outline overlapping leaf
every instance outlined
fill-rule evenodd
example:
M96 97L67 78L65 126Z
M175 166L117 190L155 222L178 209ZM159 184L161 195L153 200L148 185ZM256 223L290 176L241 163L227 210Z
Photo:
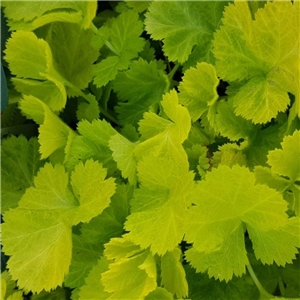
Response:
M3 233L2 237L3 243L3 250L6 254L11 256L7 264L13 279L18 280L19 287L39 293L43 288L47 291L63 283L64 275L68 272L72 253L72 234L71 227L81 222L87 222L102 212L109 204L110 198L114 194L115 187L112 179L105 180L106 172L98 162L88 161L85 165L79 164L73 173L71 183L73 191L69 189L68 175L61 165L54 166L47 164L40 171L34 181L35 186L28 189L19 203L19 207L8 212L4 216ZM87 191L84 181L91 176L97 180L90 181ZM94 192L90 198L90 191Z

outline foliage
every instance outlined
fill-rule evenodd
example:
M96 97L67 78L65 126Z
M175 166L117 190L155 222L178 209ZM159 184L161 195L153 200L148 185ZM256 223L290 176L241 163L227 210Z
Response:
M1 173L2 245L4 268L1 281L1 299L63 300L130 299L161 300L165 299L222 300L296 299L300 297L299 275L300 221L299 19L300 5L298 1L205 1L111 1L2 1L1 5L10 33L5 45L3 63L10 102L2 113L2 156Z

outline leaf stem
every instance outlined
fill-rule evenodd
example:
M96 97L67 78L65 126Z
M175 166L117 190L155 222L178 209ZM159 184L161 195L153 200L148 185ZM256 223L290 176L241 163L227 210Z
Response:
M168 75L169 79L170 80L171 80L178 69L180 65L178 62L173 68Z
M118 120L107 111L106 111L100 107L100 113L108 119L113 122L117 125L120 126L120 124Z
M254 283L258 289L262 297L262 299L270 299L274 298L274 296L267 292L261 284L253 270L248 258L248 262L246 266L249 273Z
M278 278L278 284L280 292L282 297L284 297L285 293L285 289L284 284L280 275Z

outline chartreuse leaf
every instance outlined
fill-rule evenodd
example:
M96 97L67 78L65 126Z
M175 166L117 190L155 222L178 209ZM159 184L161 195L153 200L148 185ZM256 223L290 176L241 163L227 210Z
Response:
M174 299L171 293L170 293L164 288L159 287L157 288L145 297L145 300L158 300L156 299L163 300L172 300Z
M17 288L16 282L12 280L10 275L8 271L5 271L1 273L1 296L3 300L23 300L23 292L21 291L16 291L16 286Z
M86 120L84 120L78 123L78 131L80 134L80 136L75 137L71 144L70 155L67 160L67 165L69 169L74 169L78 162L81 161L85 162L86 160L91 159L97 160L102 163L104 167L108 168L109 174L114 174L116 171L116 165L112 157L112 152L109 148L108 144L110 139L114 135L118 132L108 123L104 120L95 120L91 123Z
M179 298L188 296L188 284L186 280L185 271L182 265L181 260L181 252L179 248L175 248L172 252L167 252L161 259L161 275L162 279L161 283L166 289L166 290L170 292Z
M173 90L163 96L162 106L165 114L168 118L168 119L160 117L151 112L145 113L143 118L139 123L139 131L141 134L141 140L145 140L137 146L135 150L135 154L138 159L148 153L156 153L157 155L161 154L172 158L179 163L185 165L187 156L183 149L182 144L187 138L191 127L191 119L187 109L178 103L178 96L177 91Z
M24 96L24 100L20 101L20 107L23 113L29 118L33 120L40 125L39 130L39 138L41 158L46 158L48 157L57 150L64 147L66 156L70 155L69 154L68 144L75 138L76 134L73 130L66 125L62 120L51 111L49 107L40 100L32 96Z
M108 299L108 298L110 294L105 291L102 283L100 279L101 278L101 274L107 271L108 269L108 262L105 257L101 257L101 258L98 262L93 268L85 280L85 285L80 288L79 295L79 300L101 300Z
M59 111L66 105L66 93L64 85L66 84L66 80L61 77L54 68L51 50L47 42L42 39L38 39L35 34L31 32L18 31L13 33L11 37L7 42L7 46L5 52L5 60L9 63L9 67L12 73L18 77L14 81L14 82L18 91L29 95L42 96L41 98L52 110ZM46 92L50 93L51 96L43 94ZM26 43L26 48L23 47Z
M299 23L299 4L288 2L267 3L264 8L257 11L253 21L250 9L246 2L236 2L225 8L222 28L214 35L214 54L216 58L216 67L218 75L225 81L245 81L234 97L235 113L251 120L255 123L265 123L277 116L278 112L285 111L290 101L288 92L298 95L299 91L299 83L296 77L296 66L299 62L299 56L296 50L299 40L299 26L294 26ZM277 32L271 35L270 32Z
M119 100L126 101L119 103L118 111L121 124L136 123L140 120L145 112L149 110L149 107L156 105L162 100L162 95L169 89L169 80L164 71L159 64L159 62L155 60L148 62L140 58L139 60L132 63L129 70L124 72L120 72L113 84L113 88L117 92Z
M283 199L280 193L271 189L265 185L255 185L255 176L247 168L236 165L230 168L221 164L217 169L213 169L211 173L207 173L205 180L199 182L195 190L195 194L193 202L195 205L190 207L187 218L186 229L186 240L193 243L193 248L186 252L186 257L197 270L203 272L207 270L210 277L213 277L228 281L232 278L233 274L240 276L245 272L245 266L247 262L246 252L244 242L244 227L252 229L257 235L261 235L269 230L274 230L274 232L280 232L288 223L288 219L286 214L287 204ZM287 254L281 249L281 253L287 260ZM274 259L273 254L269 252L269 259ZM267 239L263 242L267 243Z
M154 258L151 254L149 250L144 250L128 241L126 237L121 238L113 238L106 246L105 255L108 260L113 260L109 265L109 270L103 273L101 277L102 283L106 292L113 293L108 299L142 299L157 287L156 278L156 263Z
M7 139L2 140L1 153L1 210L4 214L8 209L17 207L18 203L25 191L25 189L33 185L33 180L39 168L44 165L44 161L40 161L40 155L38 151L39 145L36 138L31 138L29 141L23 136L16 137L12 136Z
M164 254L168 251L173 251L178 243L180 243L184 234L184 226L186 219L187 208L191 202L191 194L193 190L194 184L193 180L194 174L188 171L188 163L185 167L175 164L173 160L167 157L162 157L149 154L138 164L138 178L140 182L140 188L134 191L134 197L131 202L131 213L128 217L124 227L129 231L128 238L143 248L150 247L152 253Z
M293 195L293 202L291 207L296 213L299 217L300 210L299 193L300 189L299 185L300 173L300 153L299 149L300 141L300 131L296 130L291 136L285 136L281 145L282 149L277 149L269 151L268 158L268 163L271 167L271 170L274 176L280 176L283 181L285 181L291 191Z
M193 121L198 120L203 114L203 113L208 111L210 107L214 105L218 98L217 88L219 81L215 69L212 65L203 62L197 64L196 68L191 68L185 72L181 82L180 81L179 90L180 91L179 98L180 103L187 107Z
M285 266L286 263L292 263L292 259L295 259L298 252L297 248L300 248L299 232L300 230L300 220L297 216L289 219L286 225L277 229L272 229L264 231L257 231L250 225L246 226L253 244L254 251L257 259L260 259L263 263L272 264L274 260L277 265Z
M84 120L91 122L94 120L99 118L100 112L99 105L97 101L93 95L91 94L89 94L83 102L79 103L76 113L77 118L79 121Z
M109 142L110 148L113 152L113 156L117 163L124 177L129 179L132 184L134 184L136 179L136 167L137 161L141 160L143 156L152 153L174 159L178 164L182 164L184 168L188 165L187 156L182 146L182 144L188 136L191 126L191 120L187 109L179 104L178 103L178 96L176 91L172 90L171 92L163 96L162 106L165 114L169 119L161 117L151 112L144 113L144 117L139 123L139 130L141 134L141 143L135 143L131 142L121 135L114 135Z
M31 31L37 28L52 22L64 22L79 23L84 28L89 28L91 24L92 20L95 16L97 8L97 1L57 1L49 2L23 1L18 3L10 1L3 1L0 5L5 7L4 12L9 24L10 28L14 30L27 30Z
M293 135L284 137L282 144L281 142L282 149L276 149L269 152L268 157L268 163L271 167L271 171L281 176L287 176L293 182L294 182L300 179L300 153L299 149L300 139L300 131L298 130L293 133Z
M66 79L80 90L86 89L93 76L93 63L97 60L99 53L98 49L92 47L91 44L92 38L94 34L91 29L84 30L77 24L58 22L51 24L50 34L48 32L47 41L52 51L53 57L53 63L57 71ZM69 96L78 96L78 92L68 88L67 89Z
M72 226L82 222L87 222L92 218L101 213L109 204L110 198L114 194L115 187L112 179L104 180L106 172L98 162L88 161L85 165L79 164L71 176L72 192L69 186L69 180L63 166L47 164L41 169L34 181L35 187L28 188L19 203L19 207L5 213L2 238L3 242L3 250L5 254L11 256L7 265L14 280L18 280L19 287L31 292L39 292L43 289L47 291L61 285L70 265L72 252ZM86 184L87 177L90 182ZM90 191L94 192L91 197Z
M138 18L138 14L132 10L130 10L121 14L108 25L109 27L108 41L105 43L113 53L113 55L103 59L95 67L95 75L94 82L97 87L105 86L109 81L115 79L118 71L127 69L132 59L137 57L138 52L142 51L144 44L143 39L139 37L143 30L143 24Z
M149 11L146 15L145 23L147 32L156 40L163 40L164 44L163 48L164 52L171 61L178 61L180 64L186 62L192 52L194 46L197 46L193 53L196 54L195 62L204 60L210 62L213 60L211 52L213 32L218 28L220 20L222 16L223 10L227 3L226 1L216 1L212 3L206 2L195 2L177 1L175 2L152 2L149 7Z

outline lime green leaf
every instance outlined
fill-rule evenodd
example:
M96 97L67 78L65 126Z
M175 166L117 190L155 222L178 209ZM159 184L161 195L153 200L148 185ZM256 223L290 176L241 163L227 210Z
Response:
M159 287L157 288L146 296L145 300L172 300L174 299L171 293L170 293L164 288Z
M123 225L129 213L129 201L132 199L133 189L130 185L121 185L117 185L116 192L112 198L109 206L98 216L93 219L88 223L82 225L80 231L85 240L90 243L93 244L101 242L103 244L109 242L110 238L115 237L121 236L123 232Z
M247 82L236 94L233 99L234 101L235 113L249 120L251 119L254 123L265 123L278 115L276 113L285 111L290 101L289 97L286 90L282 88L280 82L271 81L271 80L266 81L266 77L255 77Z
M1 294L3 298L8 297L15 292L15 288L17 287L16 282L13 280L12 279L10 273L7 271L5 271L1 273ZM23 299L22 297L21 299Z
M8 40L5 52L6 54L5 58L9 65L11 72L19 78L13 79L17 90L25 94L37 96L41 96L42 100L49 105L52 110L59 111L66 105L66 92L65 88L66 80L54 69L53 65L52 52L47 42L42 39L38 39L35 34L31 32L18 31L13 33L10 39ZM31 88L33 91L31 94Z
M86 240L84 235L79 235L73 234L72 241L73 241L72 258L69 272L64 281L65 286L72 288L76 288L84 285L85 279L91 270L97 262L100 256L104 249L102 245L98 243L99 244L91 244Z
M11 256L8 263L13 279L18 280L19 287L39 293L43 288L47 291L63 283L64 275L68 272L71 259L72 242L71 235L71 226L83 222L87 222L102 212L108 205L115 188L113 179L105 180L106 172L99 163L89 160L84 166L82 163L77 166L71 176L71 184L73 188L73 193L69 188L69 177L63 166L47 164L40 170L34 181L35 186L28 189L19 203L19 207L8 212L4 215L3 238L4 252Z
M45 75L47 72L48 64L51 60L51 51L49 45L42 39L38 39L34 33L28 32L18 31L13 33L11 37L8 41L6 47L5 54L6 54L5 58L9 65L11 72L19 77L24 78L28 78L45 80ZM26 46L24 49L24 44Z
M98 49L93 48L91 45L92 38L94 34L90 29L85 30L80 28L78 24L57 22L52 25L47 40L52 51L53 57L53 63L55 68L62 76L79 89L82 90L86 88L92 79L93 73L93 63L97 60L99 53ZM68 88L68 96L77 96L76 92Z
M33 119L36 123L40 124L39 131L39 142L41 146L40 149L41 157L46 158L58 149L63 148L65 149L65 153L68 157L69 152L67 147L69 143L73 140L76 135L76 133L70 128L58 117L52 112L48 106L38 99L32 96L24 96L24 100L21 101L20 106L23 113L29 118Z
M100 279L101 278L101 274L107 271L108 269L108 262L103 256L94 267L89 274L85 280L85 285L80 288L79 295L79 300L101 300L108 299L109 295L104 289L104 287Z
M216 101L218 99L218 95L216 89L219 83L219 80L216 73L215 69L212 65L205 63L198 63L196 68L191 68L185 72L181 82L180 81L179 90L180 90L179 99L180 103L187 107L193 121L197 120L202 116L204 112L208 111L209 107L213 105Z
M134 157L134 152L136 144L129 141L126 138L119 134L117 134L112 137L109 143L110 149L112 150L113 154L112 153L113 158L117 163L118 169L121 170L123 178L128 178L129 183L133 185L136 185L137 181L136 176L136 161Z
M170 157L179 163L185 165L187 162L187 156L181 145L187 138L191 127L191 123L190 116L187 109L181 105L178 104L178 96L177 91L173 90L163 96L162 106L166 115L169 119L169 121L152 113L145 113L143 118L139 123L139 130L142 136L141 137L142 140L147 139L135 147L135 156L139 159L148 153L156 153L156 155L164 155Z
M181 260L181 252L179 248L175 248L172 252L167 252L161 259L162 284L166 289L168 291L175 295L179 298L182 297L186 297L188 294L188 284L185 277L185 271L182 265Z
M108 42L109 48L113 51L114 55L103 59L95 67L95 74L94 83L99 87L103 86L116 77L118 71L127 69L131 60L137 56L138 52L142 51L144 44L143 39L139 37L143 31L141 23L138 18L138 14L132 10L128 10L120 15L111 22L109 29L109 38Z
M80 222L88 222L94 217L100 214L110 203L110 199L115 192L115 184L113 179L111 178L105 180L107 173L106 169L103 168L101 164L97 162L92 160L88 160L85 164L81 163L76 166L74 171L71 177L71 182L73 189L74 194L79 201L80 205L77 218L79 222L76 222L76 224Z
M9 22L9 26L14 30L18 29L25 30L32 30L52 22L71 22L80 23L83 28L87 28L90 27L92 20L95 16L97 8L97 1L82 1L78 2L74 1L61 1L45 2L39 3L35 1L23 1L18 3L10 1L4 1L0 4L5 7L4 12Z
M199 271L204 272L207 268L209 275L227 281L232 278L233 274L240 275L244 273L246 261L246 252L244 244L243 223L252 228L259 234L264 231L273 229L275 231L287 223L287 216L285 212L287 208L287 204L282 197L277 191L271 189L264 185L255 185L255 176L247 168L236 165L230 168L221 164L217 169L213 169L211 173L207 173L205 181L202 181L197 185L193 202L195 206L190 207L187 218L186 231L186 241L194 243L193 248L187 252L187 258ZM269 257L273 258L271 252Z
M110 241L105 251L105 256L109 259L114 259L114 261L109 264L109 270L102 274L101 279L106 291L112 294L111 299L142 299L157 287L156 278L156 266L155 259L148 250L142 252L140 248L129 243L123 238L115 238ZM111 248L109 246L111 243L117 254L115 256L110 252ZM123 245L124 242L129 246L124 249ZM126 250L131 252L126 257ZM118 254L120 248L122 256ZM132 247L136 247L134 251L132 251Z
M282 149L276 149L269 152L268 157L268 163L271 167L272 172L282 176L288 176L292 182L300 179L300 153L299 149L300 139L300 131L298 130L294 132L292 136L286 136L281 144Z
M286 263L292 263L292 259L295 259L298 252L297 248L300 248L299 234L300 226L300 220L297 216L289 219L286 225L276 229L272 229L264 231L257 231L253 229L251 225L247 227L250 237L252 241L255 254L257 259L260 259L263 263L272 264L274 260L277 265L285 266Z
M172 251L182 239L184 234L184 227L187 208L191 201L190 195L194 185L193 180L194 174L188 171L188 165L184 168L180 165L174 164L174 161L165 157L157 157L153 155L147 155L138 165L138 178L141 184L139 189L135 191L130 214L125 225L126 230L130 231L128 237L135 243L144 248L150 247L152 253L164 254L168 251Z
M299 90L299 83L297 79L296 65L299 64L299 56L296 50L299 40L299 26L294 26L299 23L299 8L297 2L294 6L291 2L281 2L267 3L264 8L257 11L253 20L248 4L244 2L236 2L230 5L225 10L222 27L215 35L213 52L216 58L216 68L219 76L225 81L246 81L234 97L235 112L256 123L265 123L276 117L279 111L285 111L290 101L288 96L288 92L298 96Z
M110 175L116 172L116 165L112 157L112 152L109 148L109 139L118 132L108 123L104 120L95 120L91 123L86 120L84 120L78 123L78 131L81 135L74 139L71 145L70 154L67 161L67 165L69 169L73 169L78 163L80 161L84 162L89 159L97 160L102 163L104 167L108 168L108 171Z
M9 209L17 207L18 203L25 191L25 189L33 185L33 180L39 168L43 166L44 162L40 160L40 156L38 150L39 146L36 138L32 138L28 141L25 137L21 136L17 137L13 136L7 139L2 140L1 155L1 208L2 214Z
M19 206L27 209L36 210L53 210L59 213L63 213L79 205L77 201L72 193L68 188L69 178L68 180L68 175L65 171L64 167L60 165L56 165L54 168L51 164L47 163L43 168L41 168L34 180L34 186L27 189L24 195L19 203Z
M43 213L22 208L18 208L7 212L4 216L5 223L2 226L2 231L3 250L7 255L11 255L7 265L14 280L18 280L18 286L28 291L30 290L39 293L44 289L48 291L58 285L62 284L65 275L68 271L71 260L72 243L70 226L62 222L57 216L50 213Z
M155 60L148 62L142 59L140 59L132 63L128 71L119 73L119 74L113 84L113 88L118 93L118 98L122 101L126 101L126 103L119 103L118 111L121 124L136 123L141 119L144 112L148 111L149 107L153 105L157 105L162 99L162 96L168 87L169 83L168 79L164 71L160 68L159 63Z
M67 96L65 88L63 84L58 81L40 81L28 79L13 78L12 80L15 87L17 91L25 95L31 95L39 99L42 99L44 103L50 107L54 111L58 111L65 105Z
M15 292L8 297L7 300L21 300L25 299L23 297L23 292L21 291L17 291Z
M218 28L224 7L228 3L225 1L216 1L212 3L206 2L193 2L180 1L176 2L153 2L149 7L149 12L147 13L145 22L147 31L153 39L159 40L163 40L164 44L163 49L169 60L174 61L178 60L181 63L185 62L191 53L194 46L205 49L203 56L197 57L199 61L204 60L206 56L211 56L211 42L214 31Z
M204 273L207 269L209 277L213 277L220 280L220 281L224 280L227 282L232 279L233 273L237 276L241 276L245 271L245 266L247 262L247 254L245 249L244 238L244 234L243 227L236 224L235 228L231 226L230 236L225 239L221 246L213 251L199 251L195 248L189 249L186 253L186 258L196 270L198 272ZM227 227L224 231L228 228L228 224L223 220L223 224ZM234 221L231 221L233 225Z

